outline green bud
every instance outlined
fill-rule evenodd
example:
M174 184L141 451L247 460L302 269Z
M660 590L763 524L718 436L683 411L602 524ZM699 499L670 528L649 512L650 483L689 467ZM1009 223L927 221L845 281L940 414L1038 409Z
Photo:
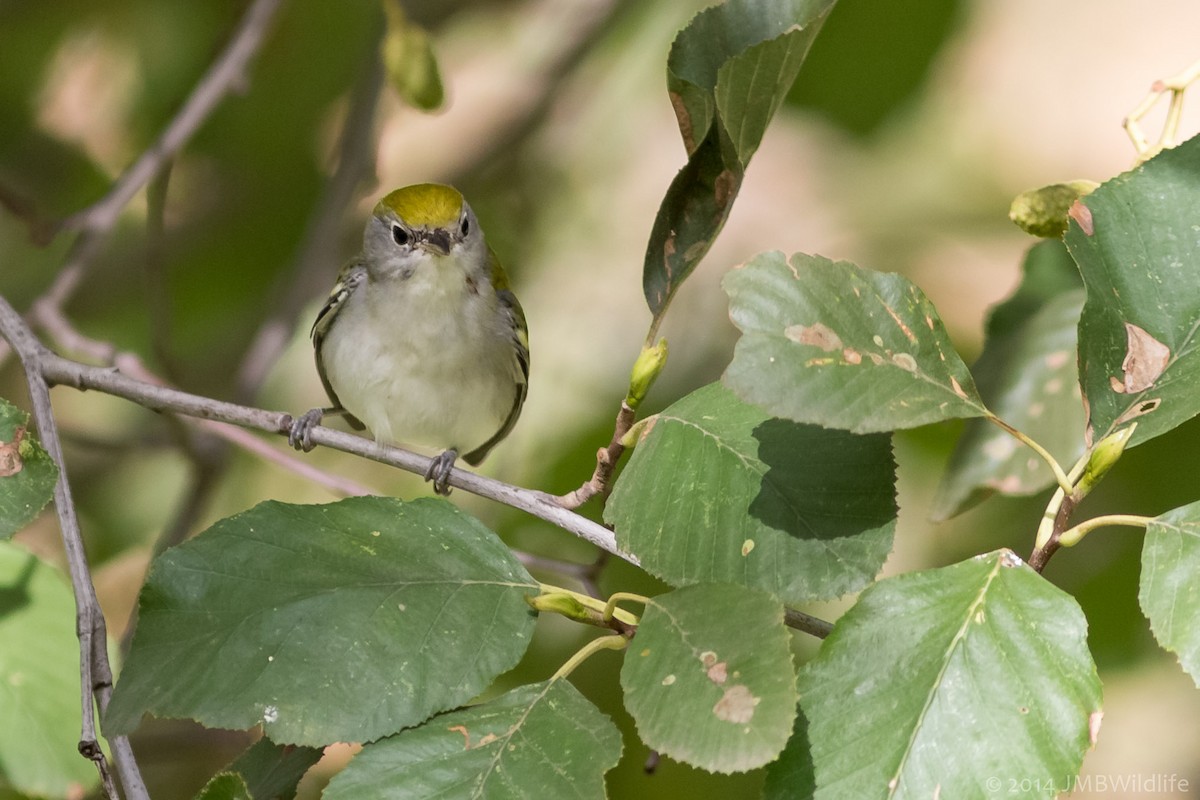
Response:
M1066 183L1054 184L1024 192L1015 198L1010 207L1009 218L1027 233L1042 238L1061 238L1067 227L1068 211L1077 199L1090 193L1100 185L1093 181L1077 180Z
M644 346L632 370L629 391L625 401L630 408L635 409L639 406L665 365L668 354L667 342L664 338L652 347Z
M556 613L574 620L584 622L593 622L597 614L586 607L580 601L568 594L557 592L553 592L525 598L528 602L537 612L545 612Z
M1082 475L1076 485L1074 494L1077 501L1087 495L1120 458L1137 425L1135 421L1127 427L1113 433L1101 440L1092 451Z
M652 428L658 418L657 414L637 421L630 428L620 439L620 444L627 449L633 449Z
M440 107L444 99L444 92L436 57L429 34L421 27L408 19L399 0L381 0L386 14L386 31L381 47L382 60L390 83L405 102L420 110L431 111Z

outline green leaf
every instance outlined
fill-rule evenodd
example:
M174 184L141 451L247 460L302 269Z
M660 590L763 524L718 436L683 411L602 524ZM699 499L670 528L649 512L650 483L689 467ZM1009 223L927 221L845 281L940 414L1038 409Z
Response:
M319 761L323 754L323 749L289 745L279 745L264 737L260 739L225 769L224 773L237 774L243 781L250 796L275 800L290 800L295 797L297 785L309 768Z
M808 737L808 722L802 710L798 710L797 716L792 735L779 758L767 767L763 790L763 800L800 800L804 798L811 798L816 789L812 763L811 746Z
M1001 796L1006 786L1022 786L1020 797L1052 797L1069 790L1089 744L1089 724L1099 721L1100 685L1086 642L1086 622L1077 602L1030 569L1009 551L999 551L948 567L886 579L865 590L854 607L840 619L815 658L800 673L801 706L807 719L817 791L814 797L905 798Z
M780 601L763 592L725 584L706 584L680 589L649 600L620 672L625 702L643 741L660 753L710 771L724 773L753 770L775 759L788 741L796 714L796 688L787 632Z
M30 553L8 542L0 542L0 783L30 796L53 798L84 795L98 780L94 765L78 753L81 718L80 701L79 646L74 627L75 607L72 592L60 574Z
M1065 240L1082 273L1088 292L1079 327L1081 383L1090 411L1088 429L1094 442L1137 419L1138 426L1129 443L1130 447L1167 432L1200 412L1200 238L1197 234L1195 209L1200 206L1200 140L1198 136L1111 180L1076 204Z
M920 289L900 275L875 272L816 256L767 252L724 276L723 287L729 296L732 321L743 333L723 380L739 396L766 409L771 415L862 433L911 428L950 418L983 416L987 414L968 369L954 350L936 310Z
M767 125L789 90L812 43L835 0L730 0L702 11L676 37L668 57L668 87L689 159L672 182L656 217L646 251L642 284L646 300L656 319L662 315L676 290L701 260L721 230L742 183L746 166L760 143Z
M605 798L604 774L618 763L622 747L619 729L566 680L552 680L518 688L486 703L436 717L422 725L366 746L331 782L322 796L328 800L377 800L437 797L507 798Z
M444 90L431 37L425 29L408 18L400 0L384 0L383 5L386 16L386 32L381 45L381 56L389 83L403 101L420 110L433 111L441 107L444 101Z
M259 724L273 741L308 745L371 740L425 720L434 713L467 702L519 659L528 644L535 619L524 598L538 587L499 539L479 522L444 501L427 498L408 503L389 498L363 497L317 506L268 502L218 523L190 541L163 554L154 564L139 603L139 622L128 660L106 716L106 731L130 732L147 711L166 717L188 717L213 727L246 728Z
M29 415L0 397L0 539L8 538L31 522L52 497L57 476L56 466L29 430Z
M993 311L988 323L984 350L972 369L982 399L998 416L1042 445L1062 464L1071 464L1083 453L1084 415L1078 389L1076 332L1083 296L1078 270L1060 241L1046 241L1031 247L1024 266L1024 277L1016 292ZM978 417L967 422L939 488L932 514L935 519L947 519L996 491L1009 495L1029 495L1056 483L1047 465L1006 431Z
M772 418L716 383L690 394L658 415L618 480L605 510L605 520L614 525L620 547L638 556L644 569L675 585L726 581L769 590L789 603L831 598L859 589L873 579L890 552L896 517L895 476L889 435L862 436Z
M1183 668L1200 687L1200 583L1196 580L1200 572L1200 501L1170 511L1156 518L1148 525L1142 555L1139 601L1158 643L1167 650L1176 653Z
M196 800L254 800L254 796L248 788L243 778L239 775L231 773L219 773L210 780L196 797Z

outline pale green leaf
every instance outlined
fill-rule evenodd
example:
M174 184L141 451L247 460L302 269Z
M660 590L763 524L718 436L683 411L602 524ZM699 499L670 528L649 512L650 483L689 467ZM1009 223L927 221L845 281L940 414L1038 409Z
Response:
M713 772L741 772L762 766L777 758L790 736L796 713L795 679L781 603L764 592L725 584L704 584L677 590L650 600L626 654L620 677L627 707L645 744L666 755Z
M57 467L35 438L26 412L0 398L0 539L8 538L31 522L52 497L57 476Z
M1086 644L1086 622L1076 602L1005 550L947 567L885 579L864 591L855 606L843 616L799 677L802 708L807 720L817 798L978 798L1003 796L1005 787L1020 786L1022 798L1051 797L1070 789L1089 744L1090 726L1100 709L1100 684Z
M722 285L729 296L731 318L742 334L723 380L743 399L761 406L774 416L862 433L911 428L951 418L987 415L969 371L954 350L936 310L919 288L900 275L876 272L816 256L767 252L726 275Z
M75 605L70 587L57 571L40 561L37 557L9 542L0 542L0 786L6 785L31 796L53 798L80 797L98 781L95 766L78 753L81 719L79 659L79 643L75 633Z
M1154 519L1147 527L1142 555L1139 601L1155 636L1162 647L1177 654L1182 667L1200 687L1200 555L1200 501L1170 511Z

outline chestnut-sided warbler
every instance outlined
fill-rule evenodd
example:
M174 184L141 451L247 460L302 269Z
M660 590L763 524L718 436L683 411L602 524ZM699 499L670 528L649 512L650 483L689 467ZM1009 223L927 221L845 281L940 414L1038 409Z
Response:
M523 311L494 252L487 244L474 212L455 188L436 184L421 184L395 190L378 202L365 228L362 252L342 267L333 290L318 313L311 332L319 375L333 406L313 409L295 421L288 436L293 448L310 450L310 430L327 414L342 413L356 430L368 427L377 440L428 446L441 450L425 474L439 494L448 494L449 473L459 453L474 467L513 429L527 394L529 364L527 328Z

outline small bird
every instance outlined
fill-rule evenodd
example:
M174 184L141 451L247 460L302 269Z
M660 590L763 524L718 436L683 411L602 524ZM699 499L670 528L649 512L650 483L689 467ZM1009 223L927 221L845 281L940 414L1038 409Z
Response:
M499 260L486 242L476 216L459 191L441 184L420 184L397 189L378 202L365 228L362 252L344 265L311 330L317 370L333 406L313 409L294 421L288 437L293 448L311 451L310 431L325 415L342 414L355 429L369 428L377 440L422 445L441 450L424 475L438 494L449 494L449 474L460 452L467 463L475 467L513 429L527 395L529 355L526 319Z

